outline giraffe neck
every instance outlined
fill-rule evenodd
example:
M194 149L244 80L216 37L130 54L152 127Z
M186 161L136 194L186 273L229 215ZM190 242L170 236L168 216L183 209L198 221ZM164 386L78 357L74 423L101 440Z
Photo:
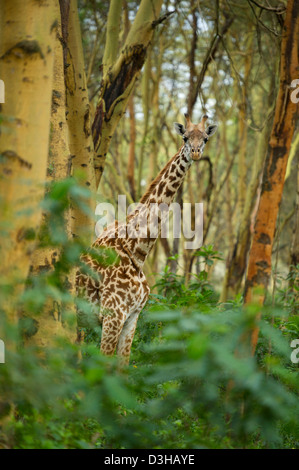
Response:
M127 236L122 241L123 246L127 249L134 264L141 269L147 257L154 245L161 232L161 212L156 213L156 224L149 225L153 212L153 208L163 204L163 209L166 210L173 201L178 190L182 183L187 172L191 165L192 161L185 147L183 145L180 149L161 171L152 183L147 191L141 199L136 209L132 214L128 216L126 228L127 230ZM132 238L132 233L134 233L135 238ZM154 227L154 231L149 229Z

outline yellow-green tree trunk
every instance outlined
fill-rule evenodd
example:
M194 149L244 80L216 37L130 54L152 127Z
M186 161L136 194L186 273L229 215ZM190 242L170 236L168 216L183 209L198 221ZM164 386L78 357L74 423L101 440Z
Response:
M51 112L51 130L49 151L47 180L51 182L63 180L70 175L70 153L68 143L68 135L66 119L64 72L63 55L63 49L61 41L62 33L61 34L60 13L58 0L55 0L59 21L57 27L54 52L54 69ZM35 334L26 339L26 344L32 344L41 347L53 346L57 338L62 337L67 338L72 341L76 336L75 328L71 329L67 321L65 323L61 310L61 303L49 298L47 303L37 317L37 330ZM58 247L41 246L34 250L31 261L31 275L35 276L48 270L53 270L55 262L60 258L60 251ZM69 209L65 215L65 228L70 237L70 218L71 212ZM49 224L49 216L44 214L41 229L41 238L43 235L43 226Z
M134 21L131 27L123 47L116 61L111 63L108 60L111 55L105 52L105 68L106 72L102 79L101 89L92 129L95 152L95 163L96 185L98 186L103 172L106 157L112 136L120 119L125 112L128 101L145 60L147 49L153 34L154 30L158 23L158 16L160 12L163 0L142 0ZM110 17L114 12L112 9L114 2L111 2ZM109 38L106 38L106 45L110 50ZM116 22L118 19L117 15L113 16Z
M0 0L0 76L5 84L5 103L0 105L1 138L0 143L0 294L1 312L11 324L17 324L18 300L27 276L35 243L35 237L38 232L41 219L41 210L40 203L44 196L48 151L53 72L54 45L56 30L55 4L51 2L39 2L35 0L16 0L10 1ZM15 348L15 337L7 337L0 330L0 336L4 341L7 354ZM7 406L7 414L12 412L13 408L9 404L10 396L1 396L0 408ZM0 424L3 425L9 416L0 416Z
M72 207L71 222L71 233L74 238L78 237L87 242L91 242L94 230L95 190L94 153L93 142L91 134L90 109L84 65L82 42L77 4L75 0L70 3L70 7L67 22L67 32L64 38L65 50L65 73L66 95L66 103L69 149L71 154L72 170L72 174L83 188L90 190L90 194L82 199L89 213L83 210L77 205ZM66 20L62 17L62 21Z
M0 254L1 258L0 275L1 282L9 282L16 286L21 286L27 275L34 246L34 238L39 228L41 217L40 203L44 195L44 184L46 177L50 122L53 71L54 45L56 32L55 3L45 2L15 0L11 2L0 0L0 75L5 84L5 103L1 105L0 178L1 182L0 217ZM12 315L15 321L15 308Z

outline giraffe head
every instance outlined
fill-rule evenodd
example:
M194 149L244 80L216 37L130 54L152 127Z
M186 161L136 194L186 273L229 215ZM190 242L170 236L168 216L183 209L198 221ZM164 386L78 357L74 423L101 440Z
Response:
M199 160L202 156L205 145L209 138L215 133L217 129L217 125L209 125L207 128L205 124L208 118L205 114L199 124L194 124L192 123L188 114L185 114L186 122L186 127L179 123L174 123L174 126L177 133L182 136L185 143L184 148L189 158L195 161Z

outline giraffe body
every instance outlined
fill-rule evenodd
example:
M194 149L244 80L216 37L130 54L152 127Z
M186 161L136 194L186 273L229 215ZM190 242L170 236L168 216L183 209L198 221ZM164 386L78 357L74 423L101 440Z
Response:
M111 233L115 227L109 227L93 244L94 248L101 247L114 249L117 255L116 261L112 265L104 267L95 260L91 256L87 255L83 256L83 261L98 274L99 281L96 280L85 274L79 272L77 278L77 291L87 299L94 306L93 310L98 316L99 321L102 325L101 350L104 354L112 355L117 347L117 354L122 357L129 357L132 343L139 313L143 308L148 298L150 289L143 272L132 260L130 255L121 240L117 236L117 227L115 232L116 237L111 237Z
M116 222L107 227L94 243L93 248L113 248L117 255L116 261L111 265L105 266L87 254L81 258L98 276L97 280L82 272L78 272L76 281L78 294L83 295L92 304L102 326L101 349L102 353L113 356L115 349L124 362L128 363L133 339L139 314L143 308L148 298L150 289L143 272L143 266L160 233L164 215L158 217L157 227L153 234L149 229L152 205L164 205L168 208L175 196L192 162L198 160L202 154L204 146L210 135L214 133L217 126L210 126L205 130L206 115L199 125L192 124L188 115L185 115L187 123L186 129L180 124L175 124L176 131L183 136L184 142L178 152L166 165L152 183L133 213L128 216L126 223L119 224Z

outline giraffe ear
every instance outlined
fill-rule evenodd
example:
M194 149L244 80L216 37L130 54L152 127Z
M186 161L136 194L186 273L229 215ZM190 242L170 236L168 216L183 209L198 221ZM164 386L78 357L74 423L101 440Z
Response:
M209 125L207 129L205 131L206 133L209 137L213 135L216 131L218 127L219 126L215 124L213 125Z
M184 135L185 131L185 129L183 125L179 123L175 122L174 124L174 128L177 133L182 136Z

